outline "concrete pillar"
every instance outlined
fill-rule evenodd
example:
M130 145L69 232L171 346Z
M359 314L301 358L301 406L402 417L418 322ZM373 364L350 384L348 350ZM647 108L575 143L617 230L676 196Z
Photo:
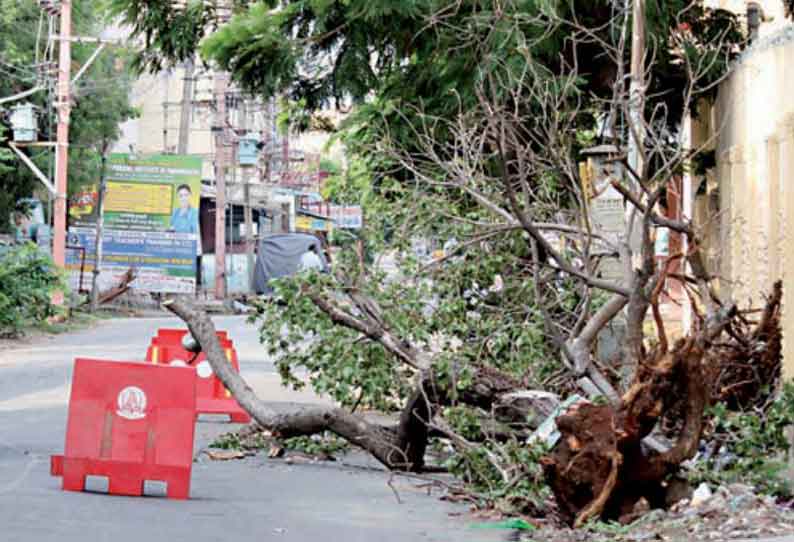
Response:
M734 211L732 205L733 200L731 184L733 180L733 154L729 151L725 151L719 161L718 182L720 202L720 237L719 241L721 246L719 262L719 290L721 295L728 298L733 296L732 278L734 274L734 263L733 254L734 250L732 238L732 218Z
M769 219L771 212L769 196L770 192L770 176L767 168L769 153L769 147L767 139L753 145L749 173L747 183L752 186L752 197L747 202L751 225L749 230L751 243L749 285L749 296L754 305L760 305L764 300L763 294L769 289L770 263L771 265Z
M768 235L768 274L765 289L768 290L771 284L781 276L782 268L780 264L781 251L780 224L782 205L780 190L780 140L779 132L768 138L767 145L768 198L765 204L767 208L766 224Z
M794 333L788 330L794 330L794 276L794 272L791 268L794 262L790 252L794 247L794 219L791 214L794 210L794 190L789 183L794 176L794 114L788 114L781 123L778 133L779 139L779 158L778 162L781 211L780 209L781 235L779 241L781 248L781 257L780 265L782 270L783 288L783 298L781 322L783 334L783 376L787 379L794 378Z

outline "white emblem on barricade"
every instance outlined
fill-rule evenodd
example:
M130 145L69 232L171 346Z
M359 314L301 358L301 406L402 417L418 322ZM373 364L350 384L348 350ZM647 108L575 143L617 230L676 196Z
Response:
M117 400L118 409L117 414L121 417L131 420L143 419L146 415L145 411L147 402L146 394L139 388L134 386L130 386L123 389L119 394Z

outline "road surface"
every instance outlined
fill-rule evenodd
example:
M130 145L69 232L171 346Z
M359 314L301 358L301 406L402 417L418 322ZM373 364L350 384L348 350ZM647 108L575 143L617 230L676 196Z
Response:
M237 542L278 540L300 542L336 541L355 542L487 541L508 539L506 533L473 529L466 509L440 500L406 478L394 482L402 504L397 502L387 474L373 469L358 469L332 463L293 465L257 457L241 461L217 462L202 459L194 463L190 501L174 501L158 497L132 498L93 493L73 493L60 490L60 479L49 476L49 456L63 451L71 370L74 357L94 357L119 360L142 360L149 340L159 326L181 327L174 318L144 319L114 319L100 322L90 329L52 337L48 336L4 348L0 354L0 540L4 542L143 542L220 541ZM229 331L237 346L242 372L259 394L268 400L313 401L314 397L281 389L272 363L268 362L255 330L240 317L215 317L216 326ZM197 424L195 453L230 426L216 421Z

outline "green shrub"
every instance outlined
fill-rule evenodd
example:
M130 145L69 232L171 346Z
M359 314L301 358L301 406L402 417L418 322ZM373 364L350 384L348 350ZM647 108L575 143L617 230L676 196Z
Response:
M733 456L726 466L718 466L715 460L697 463L691 475L695 482L706 481L714 483L729 483L740 482L752 485L764 493L785 498L794 497L794 489L786 474L786 456L791 446L784 433L784 429L794 425L794 383L789 382L784 385L778 396L764 408L745 412L731 412L722 403L711 408L710 413L714 431L714 439Z
M26 244L14 248L0 256L0 336L14 336L19 334L25 327L38 324L57 313L58 309L52 302L51 295L54 290L65 291L66 287L62 273L57 270L49 256L43 253L34 244Z

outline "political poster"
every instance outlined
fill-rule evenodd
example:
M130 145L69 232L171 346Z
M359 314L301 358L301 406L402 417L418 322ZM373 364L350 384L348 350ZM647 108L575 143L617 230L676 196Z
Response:
M125 154L114 154L109 157L106 175L106 190L103 213L102 259L99 278L101 288L112 286L131 266L136 272L136 280L131 284L132 288L150 292L173 293L189 293L194 291L196 280L196 260L199 244L199 220L198 215L201 180L202 161L200 157L177 155L159 155L136 157ZM77 286L82 272L84 289L89 283L96 260L95 252L96 224L98 216L98 190L95 185L71 197L69 212L70 226L67 241L67 267L71 272L73 287Z

